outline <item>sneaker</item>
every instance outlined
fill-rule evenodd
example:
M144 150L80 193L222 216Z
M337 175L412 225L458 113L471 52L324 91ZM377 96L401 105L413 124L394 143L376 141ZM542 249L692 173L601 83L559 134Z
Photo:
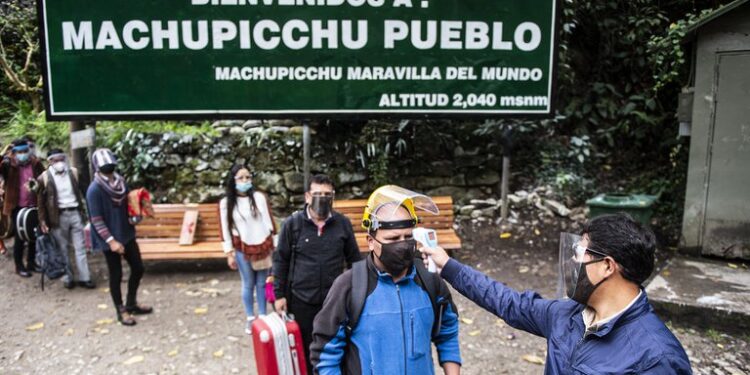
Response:
M246 325L245 329L245 333L248 335L252 335L252 325L253 321L257 318L253 317L247 317Z

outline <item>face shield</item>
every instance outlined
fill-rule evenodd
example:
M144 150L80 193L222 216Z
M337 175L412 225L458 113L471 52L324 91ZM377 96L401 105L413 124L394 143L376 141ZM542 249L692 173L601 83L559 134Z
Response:
M398 229L415 227L418 222L418 218L417 211L424 211L434 215L438 215L439 211L437 206L431 198L425 195L393 185L387 185L379 188L370 195L363 215L362 226L369 231L374 231L380 229ZM405 207L409 212L411 219L405 220L389 221L400 207Z
M576 286L577 286L586 248L579 245L583 237L576 234L564 232L560 234L559 257L559 273L557 293L557 298L563 298L575 295Z
M559 263L560 272L558 286L558 298L567 297L582 304L586 304L593 293L607 278L604 278L595 284L592 284L587 273L586 265L603 261L609 256L602 252L583 246L582 241L582 236L570 233L561 233L560 246L560 256ZM586 252L590 253L589 260L586 259Z

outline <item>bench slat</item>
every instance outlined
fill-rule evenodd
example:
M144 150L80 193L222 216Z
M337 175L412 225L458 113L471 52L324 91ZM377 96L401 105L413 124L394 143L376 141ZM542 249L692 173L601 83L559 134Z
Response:
M219 234L220 222L218 204L154 204L155 218L147 218L136 227L137 239L144 260L205 259L216 259L225 257ZM454 217L453 212L453 202L450 196L433 197L433 199L440 211L438 215L423 214L420 226L436 229L439 244L444 248L455 250L461 248L461 240L453 228ZM365 230L361 226L363 208L366 203L364 198L354 200L336 200L333 208L347 217L351 221L358 246L363 253L368 253L368 248ZM180 246L178 242L185 210L196 209L200 212L196 233L196 240L192 245Z

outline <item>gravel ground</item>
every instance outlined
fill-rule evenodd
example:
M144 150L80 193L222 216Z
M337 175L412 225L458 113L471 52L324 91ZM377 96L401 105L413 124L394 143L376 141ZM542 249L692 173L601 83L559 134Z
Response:
M255 374L251 341L243 332L243 314L240 301L239 275L227 270L223 262L147 262L147 272L141 287L140 300L155 307L155 314L140 318L136 327L125 327L117 324L106 284L106 267L101 256L90 258L98 288L94 290L76 289L68 292L59 281L51 282L42 293L39 287L39 274L30 279L22 279L15 275L11 257L0 257L0 289L3 301L0 305L0 316L4 317L0 330L0 374L219 374L232 373ZM461 230L465 248L456 255L458 259L517 289L534 289L546 297L553 297L555 292L558 228L526 228L524 233L514 233L510 239L500 239L498 228L470 226ZM461 338L464 374L513 374L542 373L546 347L544 340L509 327L500 319L482 310L461 296L454 294L461 318ZM698 331L671 321L671 327L688 352L696 374L750 374L750 335L737 336L711 331Z

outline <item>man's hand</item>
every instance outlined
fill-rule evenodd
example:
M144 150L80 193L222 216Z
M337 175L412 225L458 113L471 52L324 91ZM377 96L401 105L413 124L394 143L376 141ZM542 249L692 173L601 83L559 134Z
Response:
M227 260L228 265L230 269L235 270L237 270L236 254L233 250L232 252L228 253Z
M423 255L423 260L426 268L428 264L427 256L431 256L437 267L440 271L443 268L450 258L447 253L443 248L439 246L432 248L426 246L420 242L418 242L418 249Z
M274 305L277 312L281 313L282 312L287 312L287 302L286 298L280 298L275 301Z
M119 254L124 254L125 248L124 250L124 246L121 243L114 239L113 239L108 242L111 250L112 251Z
M43 222L40 223L40 228L41 232L45 234L49 233L49 227Z

